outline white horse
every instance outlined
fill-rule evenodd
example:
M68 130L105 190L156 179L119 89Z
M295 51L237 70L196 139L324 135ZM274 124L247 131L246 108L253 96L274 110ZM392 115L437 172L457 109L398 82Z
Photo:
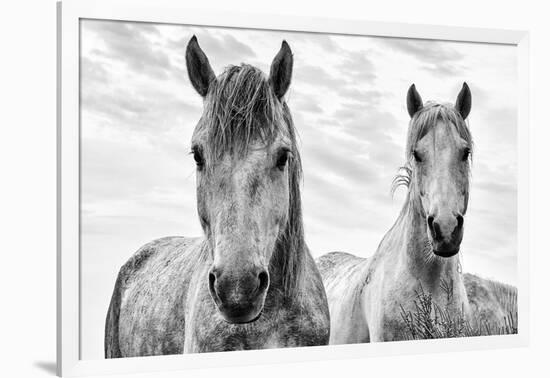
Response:
M105 330L105 358L306 346L327 344L329 339L329 311L321 277L304 239L300 191L301 163L292 116L284 98L291 81L293 58L289 45L284 41L272 64L269 76L251 65L229 66L217 78L194 36L187 46L186 61L190 82L204 100L204 110L192 137L192 154L197 166L197 210L204 233L200 238L167 237L148 243L132 256L120 270L107 314Z
M465 121L471 111L471 91L465 82L454 105L429 102L425 106L413 83L407 94L407 106L411 119L409 126L406 151L407 162L394 184L408 186L407 197L398 219L382 240L374 256L370 259L363 259L346 253L336 252L322 256L318 262L327 294L331 319L330 344L339 344L397 340L404 338L407 330L402 314L415 312L415 302L420 292L428 294L434 305L445 310L452 317L470 318L470 308L462 275L460 271L459 252L464 230L464 219L468 203L472 137Z

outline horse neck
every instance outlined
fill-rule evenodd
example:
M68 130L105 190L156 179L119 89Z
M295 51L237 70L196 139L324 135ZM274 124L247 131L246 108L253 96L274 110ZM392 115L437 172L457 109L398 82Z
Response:
M449 258L440 258L433 254L428 237L425 218L420 209L419 199L413 197L410 190L407 198L399 216L393 227L386 235L380 245L379 251L383 251L388 257L396 260L395 266L399 269L405 270L419 281L425 288L438 288L442 280L458 283L462 281L458 254Z

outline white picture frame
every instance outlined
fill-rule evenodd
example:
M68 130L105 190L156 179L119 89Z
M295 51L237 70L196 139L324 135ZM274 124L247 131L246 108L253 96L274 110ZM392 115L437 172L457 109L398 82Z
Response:
M527 346L529 338L529 293L528 270L529 248L529 171L528 66L529 34L523 31L483 29L315 18L295 17L266 14L247 14L243 12L220 12L185 9L180 2L165 0L158 1L147 0L96 2L92 0L58 2L58 157L58 195L57 318L57 371L59 376L77 376L101 374L139 373L282 362L352 358L413 353L429 353ZM80 359L80 262L79 258L80 242L80 178L79 165L80 151L79 118L79 25L81 19L102 19L239 28L317 32L336 34L378 36L517 45L518 71L518 152L518 294L518 334L513 335L450 339L327 346L221 353L192 354L90 361Z

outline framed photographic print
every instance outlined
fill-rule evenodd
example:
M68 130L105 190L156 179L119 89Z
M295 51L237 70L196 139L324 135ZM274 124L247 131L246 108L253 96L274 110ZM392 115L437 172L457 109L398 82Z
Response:
M65 376L124 373L321 359L358 358L379 355L508 347L528 344L528 177L527 60L528 38L527 32L430 26L189 10L172 1L96 2L69 1L58 4L58 374Z

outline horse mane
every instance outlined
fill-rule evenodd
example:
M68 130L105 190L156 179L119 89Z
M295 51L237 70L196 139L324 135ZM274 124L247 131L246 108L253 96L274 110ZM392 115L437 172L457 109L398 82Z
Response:
M302 287L306 258L301 201L300 186L302 175L301 159L297 145L297 135L290 111L283 99L277 98L265 74L254 66L243 64L239 66L229 66L211 85L205 104L205 113L201 123L206 129L206 141L211 159L220 159L225 153L244 155L252 144L259 141L268 148L279 134L283 133L290 140L291 156L288 163L289 191L289 207L288 220L284 230L279 236L270 263L270 272L280 272L281 287L286 298L295 298L298 290Z
M516 312L517 317L517 288L507 284L492 280L487 280L489 287L491 287L498 303L499 303L506 312Z
M289 162L289 207L288 220L284 231L278 239L276 248L270 263L270 268L282 272L282 285L284 294L286 298L297 298L298 292L302 287L306 263L306 247L304 237L300 186L302 177L302 172L301 159L296 144L296 136L291 115L289 109L284 103L285 119L290 131L290 138L292 142L293 155Z
M391 192L394 193L398 187L404 186L410 189L410 185L413 173L412 164L414 149L419 140L427 134L441 121L455 128L458 133L468 144L473 153L473 140L467 123L456 109L454 105L446 103L427 102L412 118L409 125L406 148L406 162L398 171L392 182ZM474 156L471 152L470 159Z

